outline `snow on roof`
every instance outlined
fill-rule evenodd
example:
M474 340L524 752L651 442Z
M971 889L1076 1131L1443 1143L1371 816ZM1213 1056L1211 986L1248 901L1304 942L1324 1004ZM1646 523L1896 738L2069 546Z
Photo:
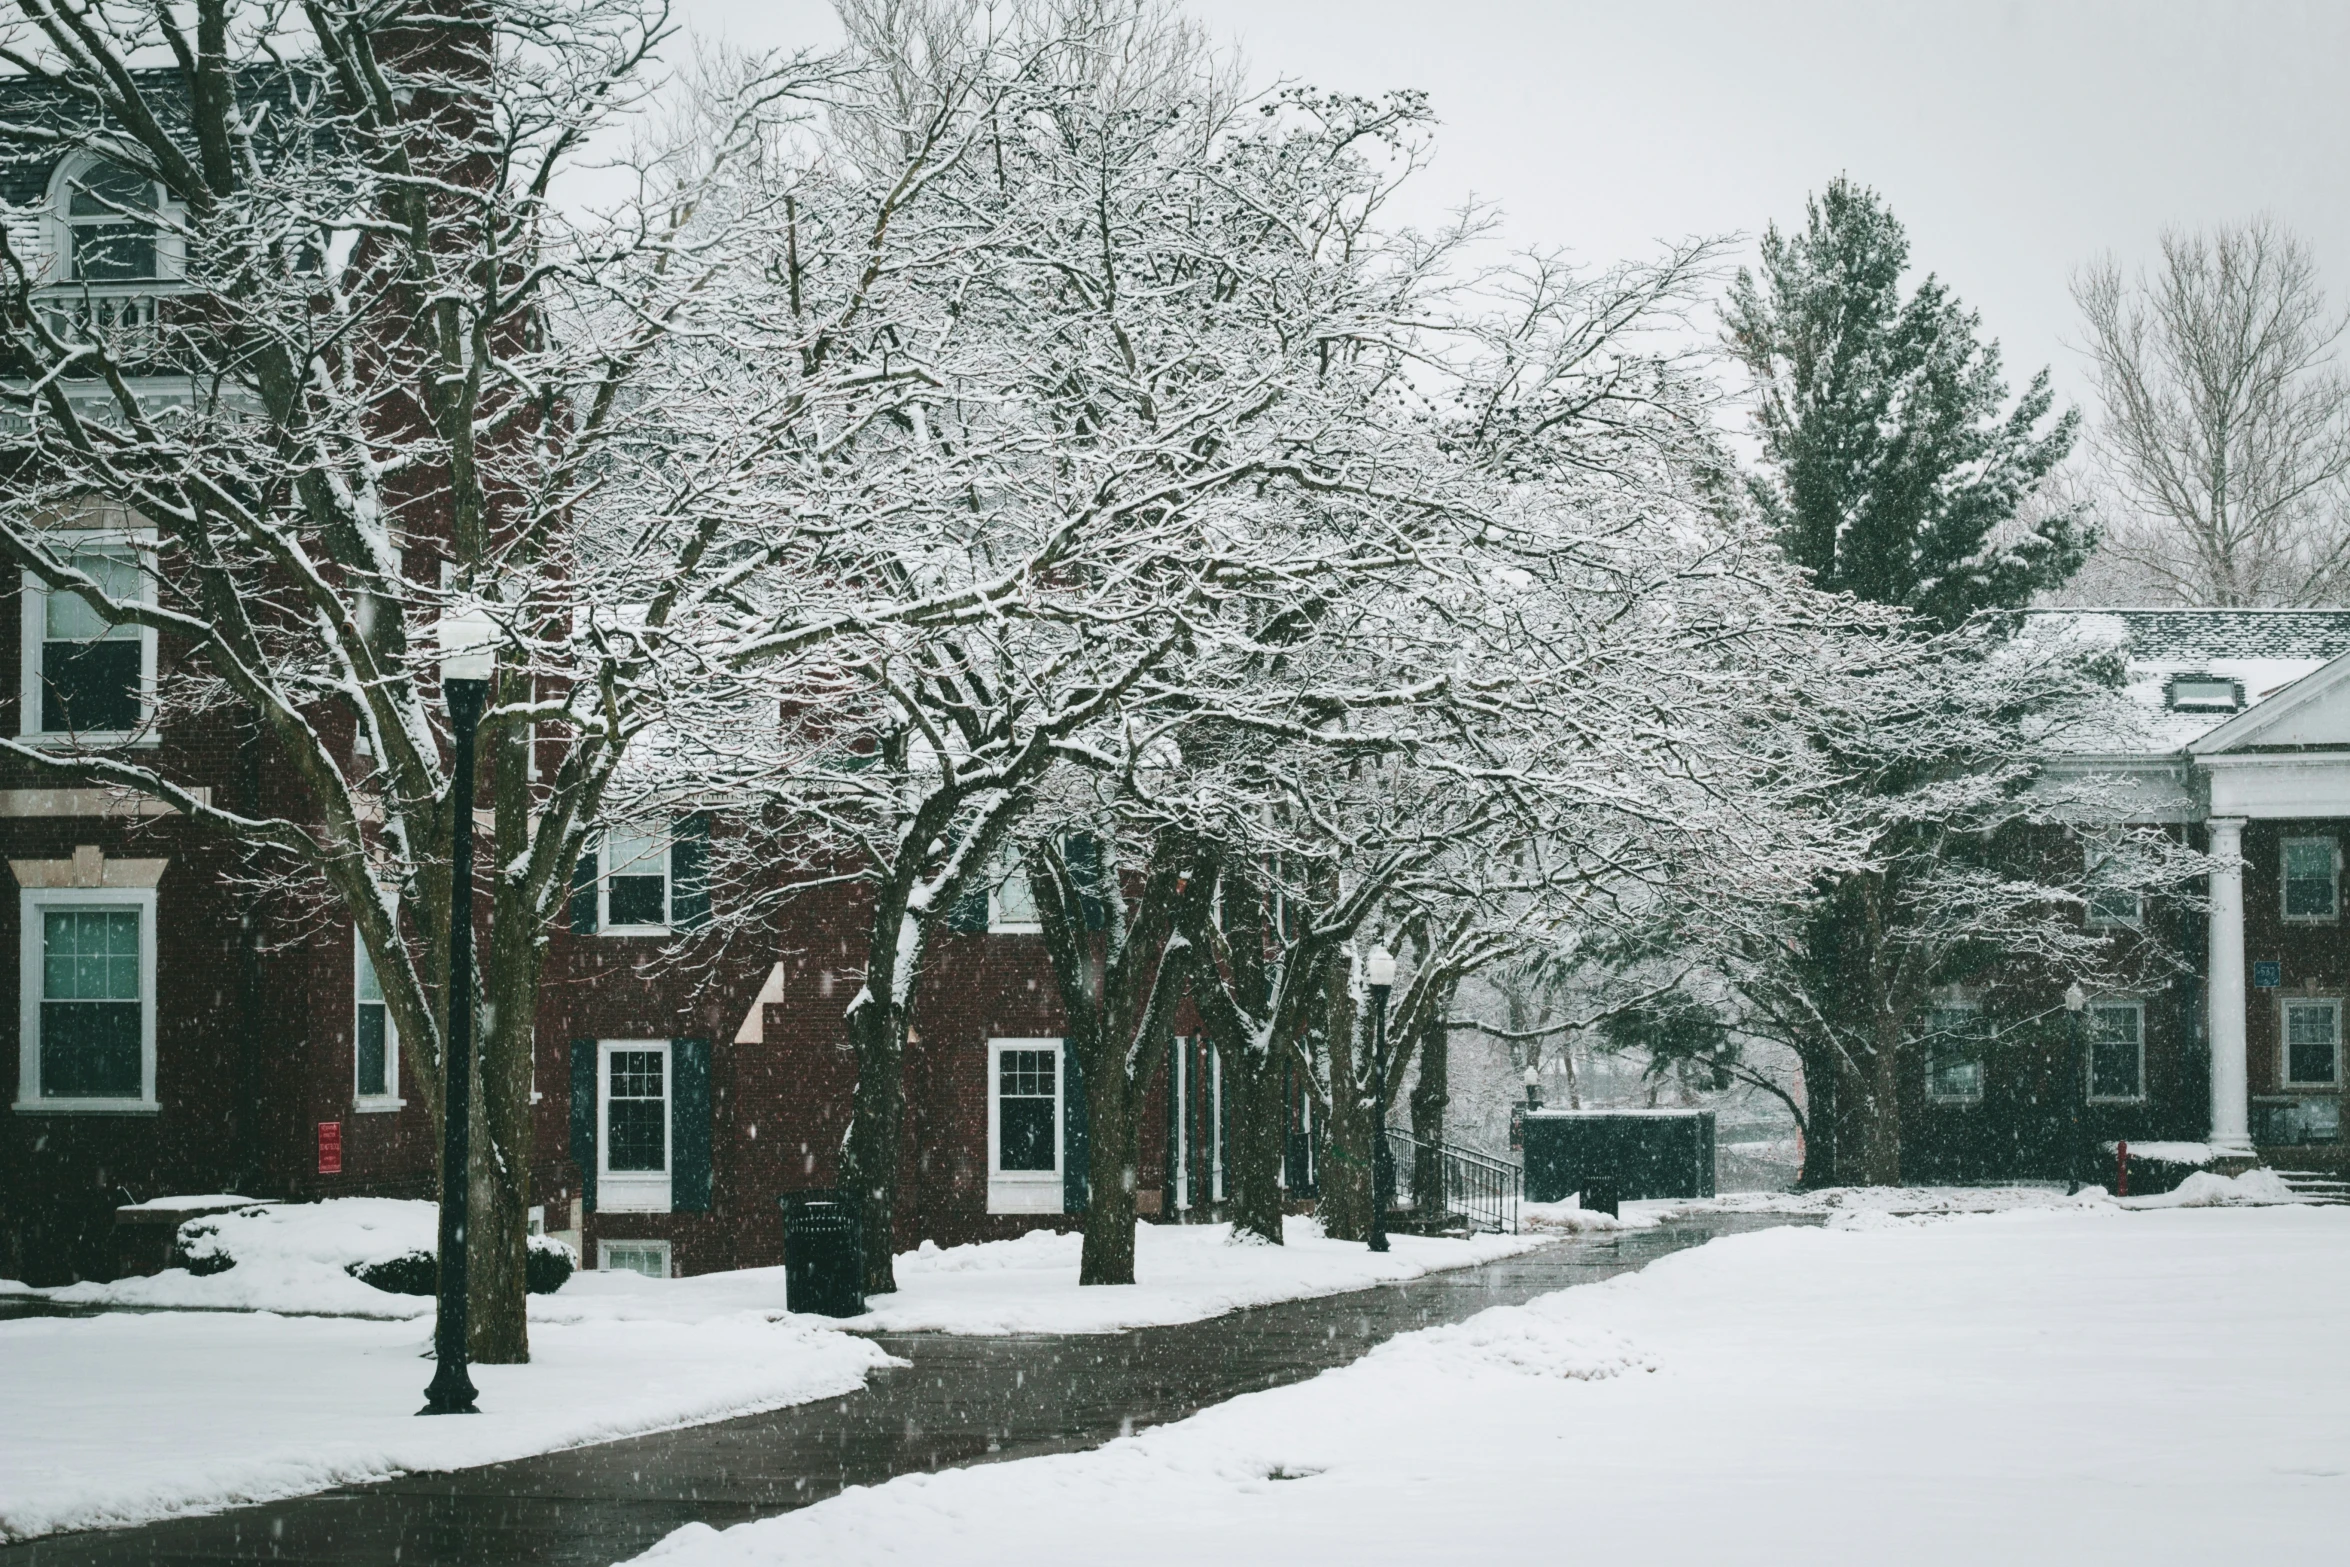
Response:
M2174 676L2203 675L2240 683L2245 708L2253 707L2337 657L2350 652L2350 609L2225 609L2115 608L2029 610L2022 636L2069 636L2116 645L2124 652L2127 673L2122 695L2128 705L2105 738L2113 751L2171 754L2235 717L2237 709L2173 710L2168 687Z

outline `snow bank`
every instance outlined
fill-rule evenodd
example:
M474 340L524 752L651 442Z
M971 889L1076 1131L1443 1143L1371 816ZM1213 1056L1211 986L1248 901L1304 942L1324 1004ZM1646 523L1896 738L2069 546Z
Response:
M861 1329L958 1333L1093 1333L1198 1320L1250 1306L1330 1294L1495 1260L1546 1243L1544 1235L1481 1235L1465 1239L1395 1235L1387 1255L1370 1254L1361 1242L1329 1240L1311 1218L1287 1218L1282 1247L1233 1243L1230 1225L1139 1225L1134 1286L1077 1286L1082 1237L1039 1230L1013 1240L944 1248L929 1243L896 1259L897 1294L871 1298L869 1313L846 1324Z
M2069 1196L2061 1186L2047 1183L1974 1187L1844 1187L1797 1191L1725 1193L1714 1198L1657 1200L1623 1204L1627 1220L1651 1223L1670 1218L1710 1213L1769 1214L1821 1217L1833 1224L1856 1221L1867 1215L1896 1218L2006 1212L2025 1209L2091 1209L2111 1206L2111 1199L2102 1187L2090 1186Z
M2302 1200L2273 1169L2257 1168L2232 1178L2209 1171L2195 1171L2171 1192L2123 1199L2121 1205L2133 1208L2218 1207L2293 1204Z
M668 1567L895 1564L1174 1567L1210 1562L1633 1562L1668 1567L1735 1562L1928 1567L2084 1562L2333 1564L2350 1507L2350 1358L2291 1350L2338 1340L2350 1291L2350 1210L2311 1207L2130 1212L2106 1205L2026 1208L1867 1231L1791 1226L1723 1239L1618 1279L1393 1341L1354 1365L1087 1452L906 1477L734 1530L682 1529L640 1560Z
M272 1311L285 1314L353 1316L393 1320L430 1316L432 1298L389 1293L350 1276L348 1267L437 1249L438 1207L430 1201L346 1197L313 1203L268 1204L189 1220L179 1231L181 1247L200 1271L174 1267L156 1275L31 1292L60 1302L158 1307ZM533 1246L569 1249L551 1238L533 1237ZM192 1201L177 1198L145 1206L168 1207Z
M1630 1228L1652 1227L1658 1221L1654 1215L1635 1212L1626 1218L1582 1209L1579 1197L1572 1196L1561 1201L1544 1203L1524 1202L1520 1208L1520 1224L1525 1230L1536 1233L1575 1234Z
M428 1324L169 1311L0 1321L0 1540L135 1522L277 1498L399 1473L479 1464L847 1393L889 1358L867 1340L813 1326L808 1319L741 1313L689 1322L614 1317L571 1325L533 1323L531 1365L473 1367L482 1413L469 1418L416 1419L430 1373Z
M1310 1218L1290 1217L1282 1247L1233 1244L1230 1225L1140 1225L1137 1238L1137 1284L1126 1287L1077 1287L1081 1236L1038 1230L1011 1240L940 1249L933 1242L897 1257L898 1293L872 1298L872 1311L845 1324L863 1330L961 1333L1090 1333L1191 1321L1250 1306L1330 1294L1495 1260L1545 1243L1547 1236L1392 1237L1390 1253L1375 1257L1359 1242L1329 1241ZM215 1245L234 1253L236 1266L203 1276L178 1268L152 1277L36 1291L1 1283L0 1288L69 1303L246 1310L398 1320L430 1318L433 1300L378 1291L345 1273L347 1266L434 1244L437 1220L432 1203L383 1199L339 1199L193 1220L182 1234L217 1225L218 1237L198 1237L197 1251ZM786 1296L783 1268L771 1266L659 1281L624 1272L577 1272L557 1293L529 1300L532 1322L703 1321L741 1311L782 1312Z

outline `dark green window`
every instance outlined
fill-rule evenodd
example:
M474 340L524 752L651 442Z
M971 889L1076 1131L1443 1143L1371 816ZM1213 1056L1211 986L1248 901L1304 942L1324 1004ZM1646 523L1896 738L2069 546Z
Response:
M2330 1000L2286 1001L2283 1005L2286 1082L2295 1085L2333 1085L2338 1079L2340 1046L2340 1003Z
M2089 1097L2096 1100L2135 1101L2144 1098L2143 1007L2135 1002L2099 1003L2090 1009L2091 1032Z
M109 623L90 601L72 592L46 592L40 690L42 733L124 733L138 728L142 717L143 638L137 625ZM81 550L72 559L113 600L135 602L144 599L144 578L134 552L127 547Z
M607 1139L606 1170L616 1173L659 1173L668 1170L668 1111L666 1051L660 1049L611 1051L608 1060Z
M604 929L659 930L669 925L670 844L667 837L617 830L606 836L604 847L606 872Z
M43 1098L140 1099L144 1092L140 911L133 908L43 908L40 1023L40 1090Z
M1057 1129L1059 1121L1059 1097L1057 1089L1057 1049L1004 1049L998 1055L999 1172L1051 1172L1057 1169Z
M76 281L111 282L151 280L157 276L156 226L139 216L155 212L154 187L141 176L111 165L95 165L69 180L67 221L71 234L72 272Z
M2285 916L2294 919L2330 920L2336 917L2338 904L2336 843L2332 837L2290 838L2283 842L2282 865Z
M377 971L363 941L355 940L356 953L355 1008L355 1094L361 1099L391 1098L397 1091L392 1028Z
M1929 1015L1929 1032L1926 1043L1928 1097L1940 1103L1976 1103L1982 1099L1984 1083L1984 1049L1981 1014L1973 1008L1950 1007L1934 1009Z

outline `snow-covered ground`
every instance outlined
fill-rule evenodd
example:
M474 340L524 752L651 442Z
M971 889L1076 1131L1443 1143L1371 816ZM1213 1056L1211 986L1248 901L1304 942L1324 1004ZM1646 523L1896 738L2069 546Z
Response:
M745 1311L689 1322L615 1313L570 1324L533 1323L530 1366L475 1366L480 1415L415 1419L431 1369L429 1324L219 1312L120 1313L0 1321L0 1539L132 1522L286 1496L403 1471L467 1466L846 1393L887 1358L866 1339Z
M1499 1259L1543 1244L1551 1237L1480 1235L1466 1240L1396 1235L1387 1254L1371 1255L1362 1243L1326 1239L1313 1219L1290 1217L1281 1247L1232 1243L1229 1225L1139 1225L1135 1286L1077 1288L1081 1237L1037 1230L1017 1240L901 1254L897 1261L898 1293L872 1300L873 1310L850 1325L881 1330L965 1333L1089 1333L1191 1321L1254 1305L1330 1294Z
M2290 1206L2132 1211L2101 1204L1906 1220L1874 1208L1871 1223L1774 1229L1721 1240L1622 1278L1393 1341L1355 1365L1085 1453L909 1477L724 1533L693 1525L640 1559L667 1567L797 1563L1077 1563L1550 1561L1857 1564L2339 1562L2350 1485L2350 1210Z
M1103 1332L1197 1320L1251 1305L1330 1294L1493 1260L1543 1243L1548 1236L1479 1236L1469 1240L1395 1236L1385 1256L1370 1255L1361 1243L1326 1240L1312 1219L1288 1219L1283 1247L1233 1245L1229 1225L1139 1226L1136 1286L1079 1289L1080 1236L1039 1230L1013 1240L942 1249L930 1244L897 1258L898 1293L873 1299L873 1310L845 1325L867 1331L940 1331L965 1334ZM344 1199L326 1203L272 1207L197 1222L220 1227L219 1241L238 1259L227 1271L199 1276L178 1268L150 1277L27 1292L64 1303L245 1310L400 1319L430 1317L432 1299L384 1293L347 1275L347 1264L433 1243L432 1204L381 1199ZM699 1320L740 1312L782 1312L785 1300L784 1270L775 1266L653 1281L631 1273L580 1272L555 1295L531 1297L533 1322L564 1323L615 1319Z
M354 1199L208 1218L236 1266L201 1277L179 1268L151 1278L28 1293L60 1301L146 1308L91 1317L0 1320L0 1539L129 1522L294 1494L407 1470L457 1467L842 1394L888 1358L865 1339L784 1311L784 1270L771 1267L661 1281L623 1273L576 1273L557 1294L531 1297L533 1365L476 1368L483 1415L442 1421L412 1418L428 1376L430 1298L388 1294L349 1278L344 1266L431 1241L430 1204ZM1226 1226L1141 1227L1135 1287L1079 1289L1077 1236L1036 1232L1017 1240L902 1255L899 1291L849 1327L970 1333L1094 1332L1207 1318L1242 1306L1327 1294L1493 1259L1540 1244L1543 1237L1397 1238L1386 1257L1322 1237L1310 1221L1290 1220L1285 1247L1232 1245Z

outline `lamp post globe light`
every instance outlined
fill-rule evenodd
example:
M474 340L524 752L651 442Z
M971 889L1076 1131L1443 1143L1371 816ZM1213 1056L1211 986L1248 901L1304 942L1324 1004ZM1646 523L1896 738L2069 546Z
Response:
M466 1246L470 1166L470 1103L475 1050L471 1006L473 944L472 891L474 765L476 732L495 663L497 626L478 606L452 612L439 623L440 672L453 728L450 947L443 1103L444 1139L441 1165L434 1373L422 1415L478 1412L468 1367Z
M1374 1099L1372 1205L1368 1250L1382 1254L1389 1250L1384 1218L1392 1194L1393 1172L1386 1122L1386 1010L1396 971L1396 958L1385 947L1377 947L1367 957L1364 971L1373 1004L1373 1095Z
M1529 1110L1539 1109L1541 1105L1541 1086L1539 1065L1530 1060L1523 1077L1526 1096L1526 1105Z
M2063 1159L2068 1183L2068 1194L2077 1194L2080 1188L2085 1149L2085 1099L2089 1066L2086 1056L2085 1035L2087 996L2076 981L2067 987L2063 1000L2068 1020L2068 1086L2066 1096L2066 1129Z

